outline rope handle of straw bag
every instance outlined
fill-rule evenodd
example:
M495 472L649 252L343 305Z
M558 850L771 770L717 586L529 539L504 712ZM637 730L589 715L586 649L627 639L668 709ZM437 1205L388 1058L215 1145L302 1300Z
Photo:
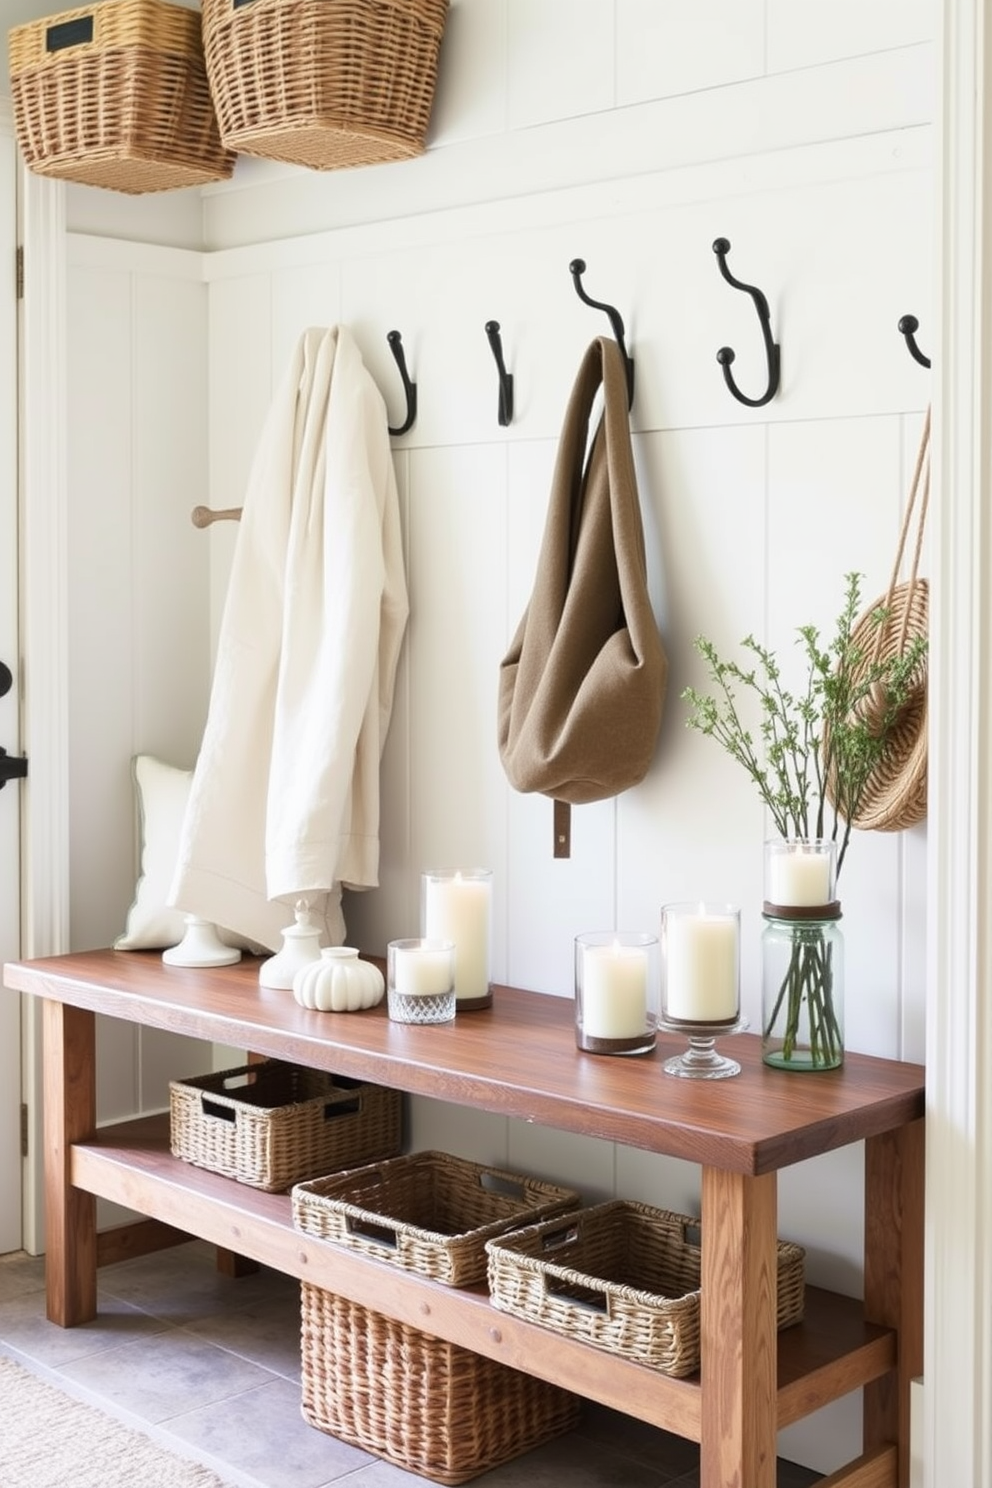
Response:
M908 602L904 605L898 647L900 655L905 647L913 596L916 588L930 493L930 449L931 409L929 405L926 413L909 496L904 515L890 581L883 608L890 613L915 507L919 496L920 504L914 549L908 582ZM873 660L876 664L880 658L885 626L878 626Z

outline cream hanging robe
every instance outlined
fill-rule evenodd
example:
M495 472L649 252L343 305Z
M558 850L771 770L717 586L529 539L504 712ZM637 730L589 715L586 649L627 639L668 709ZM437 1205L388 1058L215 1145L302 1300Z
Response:
M341 888L368 888L378 884L379 766L392 708L395 673L408 612L396 486L384 403L347 328L305 332L263 426L246 493L221 628L208 716L184 822L171 903L275 950L299 900L307 900L331 944L344 940Z

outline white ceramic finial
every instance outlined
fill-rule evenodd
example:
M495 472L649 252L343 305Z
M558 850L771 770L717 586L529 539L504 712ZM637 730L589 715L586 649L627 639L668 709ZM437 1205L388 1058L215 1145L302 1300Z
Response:
M279 990L291 989L296 972L313 961L320 959L320 943L321 927L312 921L308 902L302 899L295 904L295 922L282 931L283 945L279 952L261 963L259 970L259 982L262 986Z

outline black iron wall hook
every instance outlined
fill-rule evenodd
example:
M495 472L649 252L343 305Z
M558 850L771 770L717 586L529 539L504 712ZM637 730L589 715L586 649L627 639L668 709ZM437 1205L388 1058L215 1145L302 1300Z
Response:
M733 396L741 403L751 407L760 407L769 402L777 393L780 379L780 348L773 340L770 323L770 313L766 297L761 290L736 278L727 267L726 258L731 246L728 239L722 237L715 240L712 245L722 277L733 287L749 294L752 298L760 321L768 365L768 388L761 397L751 398L742 393L736 384L730 369L735 359L735 352L728 346L720 348L716 355L721 366L726 384Z
M609 317L615 338L621 351L626 372L628 389L628 406L632 405L634 393L634 364L626 349L624 324L621 315L615 307L591 298L585 291L581 282L581 276L586 270L586 262L577 257L569 265L576 291L582 301L592 307L604 311Z
M400 331L392 330L386 336L401 376L406 398L407 414L403 423L397 427L388 426L389 435L398 436L404 434L411 428L416 418L417 408L417 384L412 382L408 374Z
M931 359L922 353L915 339L915 334L919 327L919 321L914 315L908 314L901 317L898 323L898 329L904 337L909 350L915 361L927 369L931 368Z
M498 423L505 428L513 421L513 377L505 368L501 341L499 321L491 320L486 322L485 329L497 366L499 378Z

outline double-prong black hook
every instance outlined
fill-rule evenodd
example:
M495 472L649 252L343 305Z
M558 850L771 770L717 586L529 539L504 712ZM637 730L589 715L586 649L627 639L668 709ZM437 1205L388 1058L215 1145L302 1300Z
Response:
M582 301L590 306L606 313L610 320L614 336L619 346L623 359L626 374L628 390L628 407L632 406L634 391L634 364L626 350L624 323L618 310L609 304L595 300L588 295L582 285L581 276L586 270L586 262L577 257L569 265L576 291Z
M485 323L486 334L497 366L499 379L498 418L499 426L506 427L513 421L513 375L507 372L504 362L499 321L491 320Z
M735 359L735 352L728 346L721 347L716 355L721 366L726 384L733 396L741 403L751 407L761 407L773 398L778 390L780 378L780 349L773 339L770 323L770 313L766 297L761 290L736 278L727 267L726 258L731 246L728 239L722 237L715 240L712 245L722 277L733 287L749 294L752 298L760 321L768 365L768 386L766 392L758 398L751 398L742 393L736 384L730 369Z
M921 351L915 339L915 334L919 327L919 321L914 315L908 314L901 317L898 323L898 329L905 339L908 348L915 361L927 369L931 368L931 359Z
M401 334L398 330L391 330L387 335L387 339L401 376L406 397L407 413L404 422L397 427L388 426L389 435L398 436L408 432L416 419L417 407L417 386L409 377L402 343Z

